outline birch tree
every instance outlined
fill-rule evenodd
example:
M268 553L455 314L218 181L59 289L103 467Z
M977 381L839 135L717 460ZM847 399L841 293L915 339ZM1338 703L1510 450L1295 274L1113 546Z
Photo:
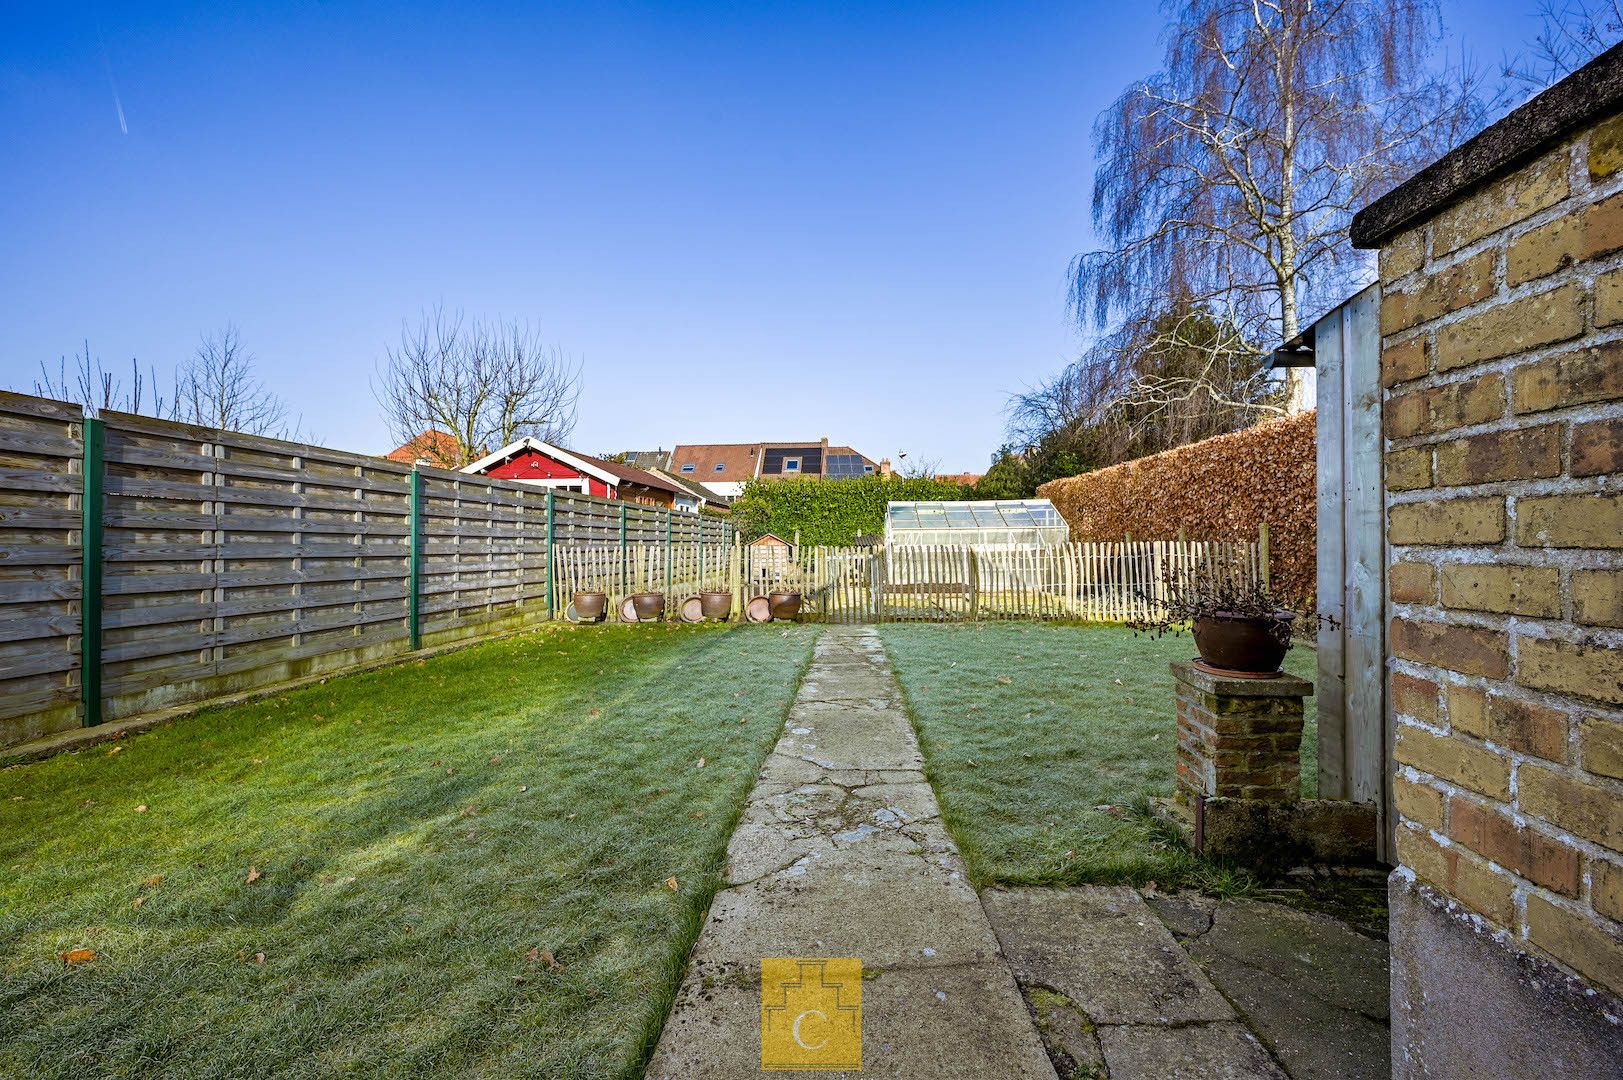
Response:
M1162 70L1128 87L1094 125L1098 167L1093 188L1094 225L1111 246L1079 257L1072 267L1071 303L1082 323L1105 327L1128 317L1157 317L1204 309L1233 324L1248 341L1259 343L1296 336L1304 309L1328 306L1368 272L1367 262L1345 242L1351 213L1473 131L1480 112L1473 73L1437 69L1430 55L1442 35L1435 0L1195 0L1163 5L1171 19Z

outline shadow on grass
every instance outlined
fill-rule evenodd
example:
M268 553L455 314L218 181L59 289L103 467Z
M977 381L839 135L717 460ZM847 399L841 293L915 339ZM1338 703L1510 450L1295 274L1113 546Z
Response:
M815 633L809 629L603 628L552 629L196 716L116 744L0 772L0 954L0 1073L35 1076L321 1074L595 1077L636 1075L652 1047L716 884L727 841L762 760L776 740ZM97 950L94 963L66 968L56 954L80 946Z

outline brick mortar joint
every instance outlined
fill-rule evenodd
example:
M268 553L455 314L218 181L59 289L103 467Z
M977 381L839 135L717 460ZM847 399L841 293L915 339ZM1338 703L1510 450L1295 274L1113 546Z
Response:
M1623 937L1623 924L1607 916L1593 906L1592 873L1581 873L1579 897L1572 897L1544 887L1468 845L1432 828L1424 823L1400 814L1400 825L1410 825L1413 831L1426 837L1443 850L1459 851L1497 876L1505 879L1512 891L1512 904L1519 924L1515 927L1506 926L1480 913L1476 914L1490 925L1499 927L1513 935L1517 943L1532 945L1531 930L1526 917L1526 898L1535 896L1574 915L1579 916L1617 937ZM1447 892L1444 883L1435 883L1435 887L1464 904L1458 896ZM1578 840L1570 846L1581 853ZM1563 964L1566 970L1577 971Z
M1588 328L1577 336L1445 370L1427 370L1422 375L1381 387L1383 404L1414 392L1472 383L1487 375L1498 373L1504 375L1550 360L1623 343L1623 322L1605 327ZM1406 344L1418 333L1400 341L1383 343L1382 352ZM1430 329L1421 332L1429 335Z
M1470 689L1528 704L1567 711L1576 719L1587 717L1623 722L1623 708L1591 703L1545 690L1524 686L1507 679L1495 679L1484 676L1465 674L1415 661L1393 658L1388 666L1391 672L1435 682L1444 693L1450 689Z

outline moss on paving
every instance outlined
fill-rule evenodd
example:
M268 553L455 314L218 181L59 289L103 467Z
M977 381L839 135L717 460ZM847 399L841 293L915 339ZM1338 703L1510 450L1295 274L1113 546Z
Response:
M1167 664L1194 654L1189 638L1137 636L1120 627L997 623L959 626L886 624L881 633L906 697L943 813L976 884L1185 883L1224 893L1252 889L1250 878L1196 859L1146 812L1148 799L1172 793L1176 746L1173 681ZM1305 795L1316 792L1314 723L1310 698L1303 752ZM1297 647L1288 655L1286 670L1312 679L1316 660L1312 649Z
M728 838L763 759L775 742L816 631L810 628L550 628L193 717L136 737L0 772L0 1075L33 1077L302 1075L616 1077L637 1075L651 1048L714 890ZM94 948L96 960L68 967L59 953Z

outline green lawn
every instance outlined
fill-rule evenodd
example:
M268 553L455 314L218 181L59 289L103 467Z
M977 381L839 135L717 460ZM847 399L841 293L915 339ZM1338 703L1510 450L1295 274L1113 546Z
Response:
M976 884L1191 883L1219 889L1236 887L1234 878L1193 858L1143 811L1148 798L1172 793L1176 745L1173 681L1167 664L1194 655L1187 635L1157 639L1116 627L996 623L979 626L886 624L882 636L903 687L943 812ZM1316 793L1315 732L1310 698L1303 752L1305 795ZM1316 661L1312 649L1297 647L1288 656L1286 669L1312 679Z
M0 1075L39 1077L316 1075L610 1077L635 1075L650 1050L711 897L730 832L809 658L814 627L766 628L557 627L205 714L111 744L0 772ZM58 954L93 948L94 961L68 966Z

